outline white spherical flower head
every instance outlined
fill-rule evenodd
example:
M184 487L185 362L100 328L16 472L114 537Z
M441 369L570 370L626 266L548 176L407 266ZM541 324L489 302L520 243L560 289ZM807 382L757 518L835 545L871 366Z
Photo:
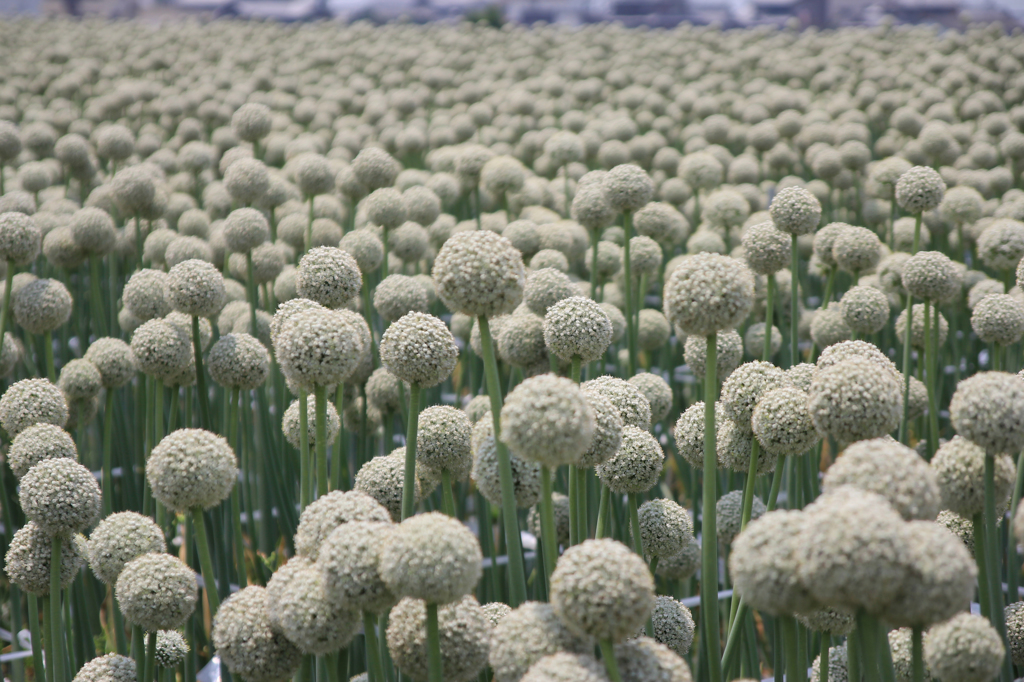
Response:
M194 610L198 599L198 588L195 572L176 557L162 553L147 553L127 563L117 579L115 590L118 603L124 614L126 620L148 632L177 629L182 626Z
M602 185L608 201L613 210L621 213L626 212L631 213L637 211L645 205L653 198L654 190L654 184L649 175L639 166L631 164L622 164L611 168L604 177Z
M209 352L208 365L211 376L219 385L246 390L252 390L263 384L269 374L270 356L265 346L249 334L240 333L223 335L213 346Z
M71 295L63 283L54 279L37 279L25 285L12 300L12 311L16 322L28 332L34 334L43 334L57 329L67 322L71 314L73 302Z
M671 322L685 333L705 337L720 330L737 327L749 313L754 303L754 276L742 262L729 257L711 253L701 253L683 260L672 274L664 288L664 306L666 315Z
M688 511L673 501L661 498L644 502L638 510L641 540L646 555L660 557L671 556L682 550L685 543L693 533L693 527Z
M1018 342L1024 334L1024 306L1016 296L1009 294L990 294L975 305L971 318L971 327L983 342L1006 346Z
M436 511L408 518L399 525L382 551L380 561L380 574L388 588L397 596L421 599L436 604L446 604L459 600L473 590L481 575L482 554L476 536L457 520Z
M801 454L812 448L819 438L808 410L808 394L800 389L788 387L779 387L765 392L758 401L752 415L751 422L753 433L764 450L769 453L780 456L792 456Z
M642 372L630 378L629 383L637 386L648 400L651 406L651 423L658 423L667 417L673 403L672 389L665 380L659 375L647 372Z
M692 674L686 661L667 646L651 638L643 636L616 644L614 651L623 682L641 682L647 680L665 680L673 682L691 682Z
M190 649L183 635L177 631L169 630L158 631L156 644L155 659L157 666L164 668L175 668L183 663Z
M369 273L379 268L384 256L384 250L382 242L372 231L365 229L358 229L345 234L339 244L339 248L348 252L354 257L362 273Z
M1016 602L1005 607L1005 616L1008 642L1010 649L1011 657L1015 665L1020 665L1024 660L1024 602Z
M653 578L644 560L621 543L608 539L586 541L567 550L559 560L551 577L551 603L557 616L575 633L604 641L619 642L633 636L650 615L655 603Z
M804 510L805 522L801 532L795 536L796 548L797 578L817 601L834 606L865 609L870 613L878 613L898 595L907 576L907 524L882 496L845 485L821 497Z
M596 473L599 478L611 491L619 493L639 493L648 491L656 484L662 469L665 455L661 446L652 435L633 426L624 426L619 450L611 459L597 466Z
M978 255L984 264L991 269L999 271L1014 271L1024 255L1024 223L1019 220L1007 219L998 219L993 222L981 232L977 239L977 247Z
M941 506L969 520L984 511L984 475L986 454L983 448L960 436L955 436L938 448L930 463L936 474L942 500ZM1008 454L995 455L994 494L996 509L1007 507L1016 475L1013 459Z
M390 187L385 187L373 191L361 204L365 208L367 216L371 222L388 230L397 228L407 220L407 211L400 191Z
M99 523L90 535L86 548L88 562L96 577L102 582L109 585L114 584L126 564L138 557L150 553L162 553L167 550L162 530L151 518L134 512L120 512L112 514Z
M287 441L297 449L301 449L301 431L300 398L293 401L286 410L282 419L282 430ZM329 399L326 405L326 441L328 448L334 443L341 425L337 409ZM316 426L314 418L307 418L307 441L309 448L315 449L316 441ZM315 408L315 396L307 394L305 398L307 405L307 415L313 415Z
M58 387L62 390L69 401L94 398L98 394L102 386L99 371L92 363L84 359L72 359L62 367L58 377Z
M721 388L721 404L723 413L745 432L751 432L751 419L755 408L762 396L767 392L781 386L784 374L782 370L770 363L756 360L741 365L728 375Z
M271 626L269 615L267 589L257 586L249 586L231 596L223 602L214 619L212 635L213 644L221 660L233 674L252 682L274 682L291 677L298 669L302 658L302 651L278 629Z
M451 332L441 320L429 314L414 312L404 316L390 326L381 338L380 349L381 363L396 377L403 381L418 384L422 387L432 387L442 382L450 375L458 360L459 351Z
M236 253L246 253L268 240L270 236L269 224L265 216L259 210L252 208L241 208L233 211L227 216L223 226L223 233L228 249Z
M274 344L277 358L283 373L292 380L310 392L314 386L328 386L343 382L357 369L364 350L363 340L359 331L339 312L328 310L316 310L310 309L290 316L278 335Z
M588 448L595 428L595 416L579 387L571 380L547 374L525 380L508 395L501 413L501 433L510 450L522 458L554 468L566 464L575 464Z
M492 504L500 505L502 497L499 472L499 465L493 432L493 424L488 412L475 424L473 438L474 457L471 477L483 496ZM510 452L514 496L517 508L529 508L536 504L540 498L541 490L541 473L539 464L521 459Z
M678 656L685 656L690 652L695 632L695 625L692 614L688 608L680 602L669 596L658 596L651 617L653 628L654 640L667 647ZM645 637L645 632L640 632L638 639Z
M33 466L20 480L20 500L25 515L51 536L59 535L65 536L83 531L92 526L98 516L100 508L100 489L96 480L88 469L73 459L64 457L45 460Z
M851 486L881 495L907 520L934 520L939 510L941 495L936 473L914 450L896 442L891 437L859 441L848 447L829 469L823 480L823 491L827 493L843 486Z
M573 296L559 301L548 308L544 321L544 339L549 350L564 361L570 361L578 355L582 363L592 362L602 357L612 341L613 329L611 320L601 305L584 296Z
M592 390L585 387L582 394L595 415L595 429L588 448L576 465L583 467L592 467L604 463L618 452L621 443L623 424L623 420L617 407L607 396L598 391Z
M880 437L893 431L900 422L903 404L902 386L890 372L868 359L860 357L851 357L835 365L818 371L815 375L809 393L808 409L816 429L823 436L829 435L844 443Z
M817 370L823 370L836 365L852 357L858 357L869 360L887 372L897 383L902 382L902 375L894 364L878 347L871 343L863 341L846 341L834 345L822 351L816 364Z
M132 658L113 653L97 657L85 663L74 677L75 682L134 682L137 678L137 668L136 663Z
M496 682L518 682L539 660L562 651L579 654L588 653L593 647L588 637L581 637L568 629L557 616L550 604L535 602L526 602L510 612L496 626L492 634L489 661Z
M597 182L591 185L578 187L572 202L571 211L572 218L590 231L595 232L611 225L614 221L617 213L610 203L601 183Z
M736 592L752 607L769 614L782 615L814 609L818 604L798 577L798 539L806 523L806 516L799 511L775 510L751 522L744 531L738 535L732 545L729 560L729 568Z
M466 597L437 609L438 633L441 655L442 680L454 682L467 682L477 678L478 673L486 666L491 635L491 628L484 611L473 596ZM388 646L396 667L412 680L428 680L427 612L425 602L407 597L392 609L386 633Z
M524 302L534 314L544 316L550 307L560 301L573 295L576 291L572 282L567 275L553 268L541 268L530 272L527 278L524 290Z
M125 309L129 310L135 317L144 322L151 319L164 317L172 311L168 286L168 275L160 270L144 269L134 273L125 284L122 294L122 299Z
M769 207L769 212L773 222L777 229L790 235L802 235L815 233L821 218L822 210L820 202L809 190L796 186L791 186L780 190L773 199Z
M400 520L403 494L405 447L396 449L386 456L377 456L364 463L356 473L354 489L372 498L387 510L391 520ZM414 504L419 504L424 489L423 476L426 472L425 467L417 471L413 491Z
M154 319L146 322L136 329L131 340L131 350L136 360L139 371L162 380L166 380L177 376L188 367L192 360L193 346L190 335L181 332L173 325L163 319Z
M824 226L815 232L813 244L813 253L826 267L838 267L833 254L833 247L837 239L852 226L842 222L832 222Z
M455 480L462 480L467 476L472 464L471 440L473 427L465 412L449 406L433 406L425 409L420 413L418 421L416 458L418 462L434 470L451 472Z
M12 538L5 559L5 570L11 583L36 596L48 596L50 587L50 571L52 551L52 537L30 520L16 532ZM81 536L76 536L61 544L60 584L65 589L73 580L84 562L83 549L85 539Z
M717 355L716 369L718 381L725 381L740 364L743 358L743 340L735 330L729 329L721 331L717 335L716 349ZM706 369L707 347L707 337L693 335L685 337L684 346L684 360L695 377L704 377ZM676 331L677 337L681 338L683 333L678 327Z
M273 574L267 585L267 605L271 628L280 630L306 654L323 655L347 646L358 628L360 621L359 615L349 606L338 608L326 599L326 589L325 576L315 563L304 557L294 557Z
M532 665L526 673L520 678L521 682L607 682L608 678L603 664L586 654L576 654L563 651L544 657Z
M24 379L10 386L0 398L0 424L10 437L15 437L30 426L41 423L52 424L63 429L68 417L68 408L65 397L58 387L44 379Z
M907 543L909 572L902 591L886 608L882 616L887 623L896 626L912 626L925 627L945 620L967 610L973 597L978 566L965 546L954 534L939 524L927 521L912 521L908 526L909 533Z
M740 532L742 521L743 493L739 490L734 490L722 496L716 503L716 525L718 539L723 543L730 544ZM755 495L752 501L751 519L756 520L765 514L767 510L765 504Z
M958 434L980 446L990 455L1018 452L1024 445L1024 384L1018 376L1003 372L983 372L961 381L958 385L950 403L950 420Z
M999 634L986 617L963 613L929 629L924 640L924 660L932 674L939 680L956 680L964 682L984 682L997 676L1005 655L1005 647Z
M239 138L248 142L256 142L267 136L272 128L272 113L269 107L261 103L252 102L241 105L232 115L231 120L232 128Z
M361 149L352 162L352 168L358 181L369 190L374 190L392 185L402 168L401 164L383 149L376 147L366 147Z
M876 234L867 228L856 226L848 226L834 240L832 250L832 257L838 269L857 275L875 268L882 256L881 243Z
M935 251L921 251L910 257L903 266L902 279L903 286L912 296L930 301L949 301L963 289L963 276L951 259L943 253Z
M178 511L187 511L198 508L207 509L217 505L229 496L237 478L238 472L235 455L227 440L218 435L202 429L179 429L166 436L154 447L146 466L146 476L155 498L169 508Z
M450 310L476 317L492 317L511 312L522 300L525 283L525 269L520 252L508 240L493 232L485 230L456 233L446 241L435 259L433 273L438 297Z
M375 613L383 613L389 610L397 601L381 578L379 568L381 548L386 545L395 526L389 522L371 521L355 521L342 524L333 530L322 545L316 564L324 575L324 596L335 608L344 610L353 609Z
M296 281L296 292L299 297L312 300L328 308L340 308L361 292L362 277L357 261L348 251L334 247L324 246L311 249L300 259Z
M383 279L375 289L373 297L373 306L384 320L392 322L411 312L428 313L429 305L427 294L423 287L414 278L400 274L392 274Z
M941 176L936 170L926 166L914 166L900 175L895 185L895 196L897 204L908 213L916 215L937 208L942 201L946 189L946 185Z
M91 344L86 351L84 358L92 363L100 373L103 386L108 389L114 389L122 387L130 381L137 371L135 358L130 346L120 339L107 337L98 339Z
M15 437L8 450L7 461L16 478L20 479L35 465L45 460L61 457L78 460L77 448L71 435L56 425L43 423L28 427Z
M0 259L15 265L26 265L35 259L40 252L42 239L42 232L32 217L21 212L0 212Z
M791 236L777 229L773 222L767 221L748 227L744 233L742 240L745 261L750 269L755 273L763 275L770 275L789 266L791 259Z
M841 300L841 313L844 321L849 328L855 332L862 334L872 334L881 330L889 320L890 310L888 298L882 291L870 286L854 286L845 292Z
M226 298L226 293L223 275L211 264L202 260L190 259L173 266L169 272L167 280L171 304L176 310L192 316L208 318L215 316L223 308Z
M319 498L304 509L300 517L294 541L297 554L305 556L314 561L318 559L320 546L334 529L347 523L361 521L383 523L390 522L390 516L387 510L371 496L357 490L351 491L334 491Z

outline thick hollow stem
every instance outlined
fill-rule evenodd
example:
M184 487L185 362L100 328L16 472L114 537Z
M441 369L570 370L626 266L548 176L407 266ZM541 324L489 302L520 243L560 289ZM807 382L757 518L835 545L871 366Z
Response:
M932 372L932 362L934 354L931 341L932 305L926 300L924 304L924 361L923 365L925 372L924 376L926 387L929 416L929 428L926 438L927 450L929 459L934 453L937 446L937 434L933 433L930 427L930 418L935 412L936 408L934 386L935 377ZM938 312L936 308L936 315L935 324L938 325Z
M576 510L577 518L577 541L582 542L589 538L588 495L587 470L585 468L573 467L570 471L570 476L574 472L576 477L577 499L577 506Z
M769 274L767 278L766 303L764 346L762 356L763 361L768 362L771 357L771 341L773 322L773 309L775 293L775 274Z
M941 391L941 376L938 369L939 365L939 339L941 319L937 301L933 304L934 318L934 323L927 341L928 345L927 358L927 383L929 399L929 427L930 445L929 456L933 455L939 444L938 397Z
M446 469L441 469L441 483L443 511L453 518L458 518L457 509L452 489L451 473Z
M828 682L830 670L830 635L827 633L821 633L820 638L819 671L819 682Z
M603 660L605 664L607 674L611 682L622 682L615 657L613 643L609 640L600 640L599 644Z
M4 339L7 328L7 319L10 313L11 307L11 295L13 279L16 269L14 262L6 261L5 287L3 296L2 307L0 307L0 340Z
M443 682L443 670L440 646L439 629L437 605L432 603L426 603L427 621L428 672L428 682Z
M912 682L924 682L923 642L923 634L921 626L912 628Z
M717 498L717 469L715 407L718 392L717 371L717 333L711 333L706 340L706 354L704 383L705 405L702 519L702 554L701 615L704 627L704 635L707 639L709 677L711 682L721 682L719 616L717 599L718 583L718 567L717 536L715 519Z
M33 667L35 671L44 671L43 652L43 637L42 630L39 619L39 608L38 597L30 592L27 596L27 603L32 650L32 655ZM41 672L36 672L36 680L42 681L45 678Z
M402 501L402 516L403 520L413 515L415 507L414 493L415 489L416 449L420 399L420 385L414 381L410 386L410 394L406 438L406 446L404 478Z
M202 348L198 316L192 316L192 337L196 368L197 386L197 392L199 404L200 422L201 428L212 430L212 425L208 394L202 357Z
M798 344L799 294L799 258L798 237L794 234L791 239L791 279L790 342L791 364L794 366L799 363Z
M569 510L569 545L573 546L579 543L578 532L578 526L579 522L578 509L579 500L578 481L576 474L576 467L569 464L568 471L568 488Z
M367 662L369 682L385 682L380 652L375 629L376 625L376 618L371 612L363 612L363 623L365 639L365 651Z
M975 541L975 558L978 568L978 586L980 610L982 615L986 618L991 619L991 595L989 584L987 565L985 527L984 528L983 512L973 515L973 529Z
M735 614L730 625L724 653L723 653L721 666L723 670L728 670L732 663L740 648L739 644L741 637L740 633L742 628L742 623L746 616L748 609L747 604L740 598Z
M800 679L799 672L799 665L797 650L797 630L795 621L792 616L780 616L779 621L782 628L785 649L786 669L786 678L787 682L791 680L796 681Z
M89 258L90 264L90 305L93 309L90 315L91 320L95 326L94 332L97 337L106 336L106 331L105 326L106 322L106 318L103 311L102 299L100 286L101 272L101 257L97 256L93 256Z
M906 445L909 441L909 397L911 369L911 345L913 302L912 296L908 293L906 297L906 321L902 359L904 397L903 415L899 429L899 441Z
M155 658L157 643L157 632L148 632L148 639L145 657L144 675L143 682L153 682L155 674L156 664Z
M203 512L201 508L196 507L191 510L197 548L199 553L201 572L204 581L206 594L208 599L211 619L215 616L219 609L220 601L215 579L211 554L208 540Z
M308 406L307 393L300 387L299 396L299 408L300 426L299 430L300 444L300 513L312 500L312 469L309 450L308 425Z
M255 338L259 338L256 311L259 305L256 285L254 279L253 271L252 254L251 249L245 253L247 273L246 284L247 296L249 300L250 316L250 334Z
M624 234L623 255L625 316L627 324L627 339L629 363L628 370L629 376L633 376L638 369L636 337L634 304L632 288L633 284L632 279L630 257L630 242L632 235L632 214L627 210L623 215Z
M502 405L502 397L497 365L489 324L485 316L476 318L480 329L486 380L491 406L491 412L498 460L504 530L508 556L510 589L509 604L514 608L526 600L526 585L521 543L513 484L510 456L506 446L500 439L500 416Z
M48 616L50 637L49 648L53 650L52 659L52 676L53 682L63 682L63 671L65 667L63 663L64 647L57 643L62 639L63 631L61 601L61 584L60 577L62 562L62 540L59 534L51 538L49 609Z
M542 490L540 502L541 532L541 539L543 550L543 560L545 575L545 584L549 583L551 575L554 569L558 553L552 499L552 480L550 468L546 465L541 465L541 474Z
M631 492L628 496L629 515L633 549L639 556L643 557L644 553L640 529L638 510L638 495Z
M102 465L102 516L106 517L113 512L113 489L112 470L113 466L112 455L112 437L114 394L115 389L108 387L106 393L104 415Z
M47 376L50 382L56 384L57 378L55 367L52 334L51 330L43 333L45 363L46 364Z
M597 275L598 253L598 248L599 236L597 230L591 230L590 234L591 246L590 288L590 299L597 301Z
M315 443L316 457L316 481L317 497L323 497L328 493L329 481L327 466L327 408L326 387L317 384L314 388L315 404L315 427L316 439Z
M601 484L601 490L599 502L598 514L595 532L595 539L601 539L607 535L606 528L606 522L608 517L610 502L610 491L606 485Z

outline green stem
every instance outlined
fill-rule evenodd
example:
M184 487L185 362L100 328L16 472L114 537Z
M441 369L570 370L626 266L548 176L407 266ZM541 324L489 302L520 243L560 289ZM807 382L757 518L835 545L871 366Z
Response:
M402 502L402 516L403 520L413 515L415 508L415 482L417 434L420 405L420 385L413 381L410 385L410 393L407 425L404 479Z
M558 554L557 539L555 528L552 499L552 487L551 470L547 465L541 464L541 477L542 489L540 501L541 538L543 550L543 560L545 575L545 583L548 584L555 565Z
M590 298L595 301L597 300L597 275L598 253L598 248L599 236L596 230L590 231L591 249L590 285Z
M587 470L583 468L574 467L570 469L570 476L574 472L576 477L577 499L577 539L579 543L589 538L588 495Z
M431 603L426 603L427 625L428 671L428 682L443 682L443 670L440 643L437 604Z
M790 321L790 341L791 363L794 366L799 363L798 346L799 290L799 258L798 237L794 234L791 238L791 298Z
M973 529L975 540L975 558L978 568L979 601L981 614L986 618L991 620L991 593L989 587L989 579L987 567L986 537L983 517L984 513L978 513L973 516Z
M985 503L984 516L991 597L991 620L1004 645L1004 649L1002 679L1008 682L1014 679L1009 653L1010 649L1006 629L1004 608L1005 601L1000 574L1000 541L996 524L995 501L995 458L986 453L985 462ZM1016 601L1016 595L1012 595L1012 599Z
M143 679L145 670L145 651L144 632L140 626L132 625L131 644L132 657L135 661L137 679Z
M799 671L800 664L798 660L797 647L797 631L795 619L791 616L780 616L778 619L779 623L782 628L785 650L786 670L786 678L787 682L800 680Z
M722 657L721 666L723 670L728 670L732 663L735 656L739 650L739 645L741 637L740 633L742 626L741 624L745 618L749 606L740 598L734 617L731 622L729 630L724 653Z
M509 595L509 604L514 608L526 600L526 583L511 467L511 461L506 445L500 440L500 419L502 400L499 376L489 324L485 315L477 318L480 330L486 379L491 406L491 413L498 459L501 494L501 503L508 558L510 590Z
M217 589L203 512L202 508L196 507L191 510L195 535L196 546L199 553L201 572L205 585L205 590L209 603L211 620L219 609L220 601Z
M932 371L932 362L935 351L932 347L931 328L932 323L931 316L932 305L926 300L924 304L924 333L925 341L923 366L925 371L924 380L925 378L929 416L929 429L926 439L928 459L933 455L937 446L937 434L931 430L931 416L935 416L936 408L934 385L934 375ZM938 312L936 307L936 316L935 325L938 326Z
M847 637L848 657L848 679L852 682L861 682L862 678L860 634L855 628Z
M305 245L305 251L308 251L312 246L312 223L314 219L314 196L308 196L308 210Z
M628 366L628 373L630 377L636 374L638 364L637 359L637 340L635 326L635 312L633 308L632 282L630 256L630 242L632 235L632 217L630 212L626 210L623 214L624 238L623 253L625 314L627 325L627 340L629 361Z
M363 611L364 640L368 671L369 682L385 682L379 646L377 641L376 630L376 619L373 613Z
M576 474L576 467L569 464L568 471L568 488L569 510L569 545L573 546L579 543L578 531L579 519L579 511L578 507L579 501L578 480Z
M113 512L113 491L112 470L113 466L112 455L112 439L114 396L114 388L107 387L106 392L104 415L102 464L102 514L104 518Z
M830 634L822 632L820 636L819 671L819 682L828 682L830 670Z
M45 668L43 660L43 636L39 618L39 607L38 598L35 594L27 593L27 605L31 638L33 667L35 672L35 679L40 682L45 679L43 672Z
M144 676L142 682L152 682L154 677L155 669L155 658L157 642L157 632L148 632L148 640L145 657Z
M719 612L717 599L718 583L718 561L716 523L717 481L717 468L715 406L718 391L717 376L717 333L707 335L704 385L705 403L702 521L702 559L701 616L704 627L704 635L707 639L709 682L721 682Z
M199 322L198 316L192 316L192 332L193 348L195 359L197 383L197 393L199 405L200 421L200 427L212 431L211 415L202 356L202 349Z
M571 362L571 378L575 383L579 384L581 380L581 357L578 355L573 355Z
M315 408L315 426L316 440L315 444L316 456L316 481L317 497L323 497L328 493L329 481L327 466L327 408L326 387L318 384L314 386Z
M457 509L452 489L451 473L446 469L442 469L441 472L442 503L444 512L453 518L458 518Z
M306 391L300 388L298 396L300 424L299 430L300 446L300 512L312 502L312 464L309 450L308 427L308 401Z
M823 310L827 308L831 301L834 288L834 283L837 269L836 266L830 266L826 282L826 286L821 307Z
M941 376L938 369L939 363L939 339L941 319L938 302L933 302L934 324L928 339L929 345L927 353L927 385L929 392L929 426L931 441L930 457L939 446L938 397L941 391Z
M7 328L7 319L10 313L11 307L11 295L13 283L13 279L16 269L15 264L9 261L5 261L6 265L5 284L2 306L0 309L0 343L4 339Z
M628 501L631 532L633 543L633 549L639 556L643 558L644 554L638 514L638 495L635 493L629 493L628 497Z
M252 253L250 249L245 255L246 259L247 276L245 285L250 310L250 334L255 338L259 338L257 320L256 310L258 306L258 298L256 286L254 281L252 257Z
M332 456L331 473L331 490L343 490L349 487L348 464L348 438L345 432L344 420L339 418L339 428L335 443L335 448ZM339 417L344 414L344 383L339 383L336 388L335 405Z
M622 682L614 654L614 648L612 642L606 639L602 639L599 643L602 656L608 676L612 682Z
M601 484L601 490L599 502L598 514L595 532L595 539L601 539L607 535L606 530L606 523L608 515L608 511L610 504L610 491L606 485Z
M905 335L903 347L903 367L904 396L903 415L899 429L899 441L906 445L909 441L909 399L911 368L911 341L912 329L913 297L908 293L905 298L906 302L906 318Z
M767 279L766 302L765 324L764 345L762 355L762 360L768 362L771 357L771 341L774 311L773 311L776 283L774 273L768 275Z
M922 628L915 626L912 630L912 682L924 682L923 642L923 637Z
M60 577L62 562L62 537L58 534L51 539L49 610L48 616L50 636L49 649L53 650L51 656L52 664L53 682L63 682L63 672L66 667L64 663L64 647L57 643L62 639L63 629L61 603L61 584Z
M52 331L47 331L43 333L44 349L44 353L47 371L47 375L50 382L56 384L57 378L55 367L53 347L52 336Z

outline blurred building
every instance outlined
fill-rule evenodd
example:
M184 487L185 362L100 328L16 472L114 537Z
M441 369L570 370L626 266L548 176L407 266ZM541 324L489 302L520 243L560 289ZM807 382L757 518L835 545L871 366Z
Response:
M937 23L947 26L958 26L961 7L960 0L754 0L753 23L784 23L795 17L805 26L836 27L876 24L882 16L889 15L904 23Z

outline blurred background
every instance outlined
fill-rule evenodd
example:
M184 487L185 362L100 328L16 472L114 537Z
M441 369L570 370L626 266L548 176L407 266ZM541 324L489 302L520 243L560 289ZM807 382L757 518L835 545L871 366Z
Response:
M188 16L211 18L232 17L286 21L307 21L328 19L377 22L402 21L420 23L439 21L452 23L466 19L500 25L507 22L526 24L541 22L569 25L613 21L629 26L669 28L685 22L697 25L715 25L725 29L762 26L837 28L851 26L874 26L883 22L930 23L944 29L958 29L975 22L1000 22L1009 32L1024 28L1024 0L0 0L0 17L19 15L51 16L71 14L112 19L132 18L155 22Z

